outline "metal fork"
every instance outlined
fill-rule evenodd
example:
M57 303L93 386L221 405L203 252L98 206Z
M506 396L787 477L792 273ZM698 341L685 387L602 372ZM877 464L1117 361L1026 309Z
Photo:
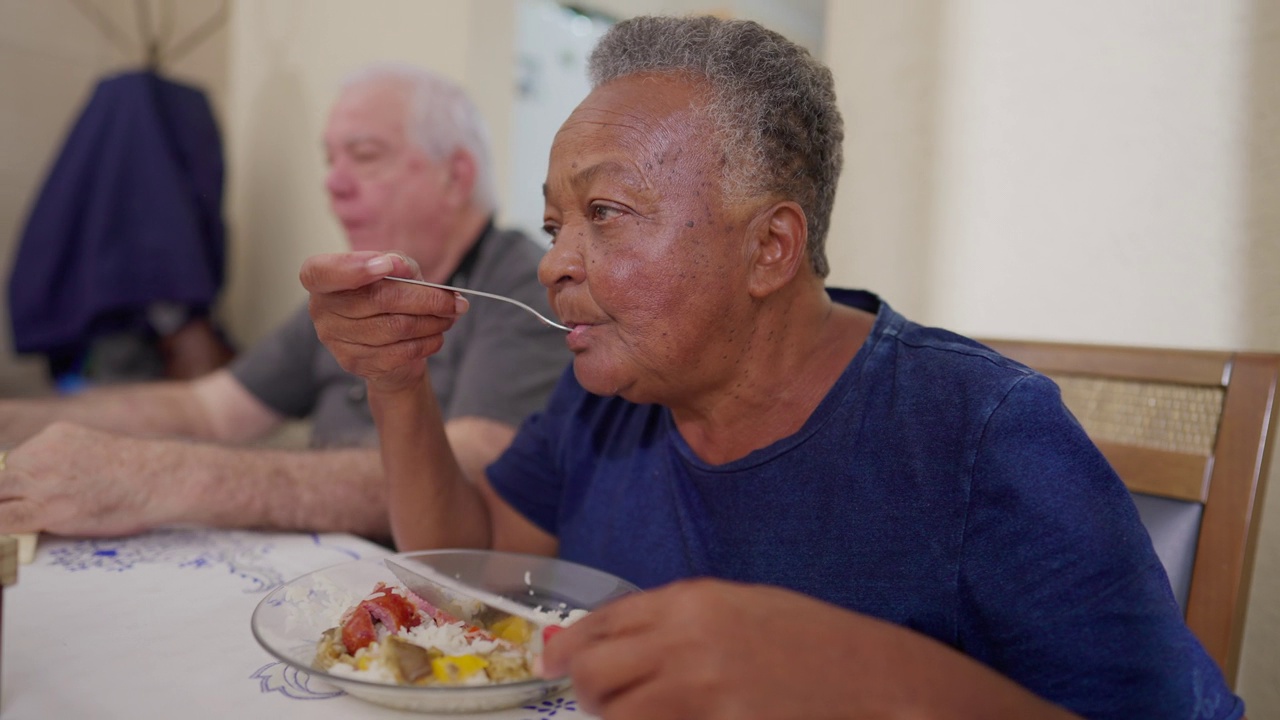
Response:
M420 280L391 276L386 276L385 279L405 283L418 285L451 291L460 293L480 296L503 301L519 306L533 315L540 321L547 326L568 332L572 329L560 324L544 316L535 309L520 301L509 297L470 289L435 283Z

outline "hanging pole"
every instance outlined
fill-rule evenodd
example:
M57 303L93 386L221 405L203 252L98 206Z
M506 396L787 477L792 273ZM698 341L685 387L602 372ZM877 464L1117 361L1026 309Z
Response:
M174 63L197 46L220 28L225 22L228 16L228 0L222 0L214 14L185 37L175 43L169 48L167 55L169 62Z
M127 57L133 55L134 50L130 41L125 35L98 7L87 0L71 0L72 4L112 43Z
M167 47L172 36L173 26L173 0L161 0L159 7L159 28L157 34L157 40L161 47Z
M160 70L160 49L156 35L151 25L149 0L135 0L136 16L138 24L139 36L142 40L145 54L144 62L149 70L156 71Z
M154 71L159 70L162 62L173 63L190 52L224 25L229 15L229 0L221 0L213 14L184 37L170 44L169 40L173 29L172 0L161 0L158 30L152 27L152 16L151 0L135 0L135 13L140 37L143 44L144 61L147 67ZM70 0L71 4L87 19L126 57L134 57L136 52L133 41L91 0Z

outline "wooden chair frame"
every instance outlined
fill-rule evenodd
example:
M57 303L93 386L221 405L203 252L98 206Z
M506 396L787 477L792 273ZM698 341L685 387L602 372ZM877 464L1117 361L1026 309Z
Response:
M1224 391L1217 433L1208 456L1094 440L1131 491L1203 504L1203 508L1186 609L1186 622L1221 668L1230 686L1235 687L1262 506L1277 415L1277 386L1280 375L1280 354L1203 351L1004 340L982 340L998 352L1053 377L1073 376L1220 388Z

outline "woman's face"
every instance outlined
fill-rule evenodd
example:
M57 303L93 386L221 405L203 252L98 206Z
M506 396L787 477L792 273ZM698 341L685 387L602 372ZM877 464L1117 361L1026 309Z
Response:
M725 162L712 135L711 122L690 108L701 99L702 86L668 74L624 77L597 88L574 111L554 139L545 189L545 224L555 243L540 265L540 278L560 319L574 328L568 337L578 381L589 391L603 395L621 395L635 402L682 403L733 382L733 367L750 338L752 301L746 289L748 254L746 236L753 217L749 207L726 205L721 189Z

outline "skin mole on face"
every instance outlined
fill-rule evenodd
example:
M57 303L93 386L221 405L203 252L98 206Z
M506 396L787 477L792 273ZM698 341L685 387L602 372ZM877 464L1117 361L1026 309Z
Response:
M691 228L695 226L695 222L691 220L685 223L685 227Z

